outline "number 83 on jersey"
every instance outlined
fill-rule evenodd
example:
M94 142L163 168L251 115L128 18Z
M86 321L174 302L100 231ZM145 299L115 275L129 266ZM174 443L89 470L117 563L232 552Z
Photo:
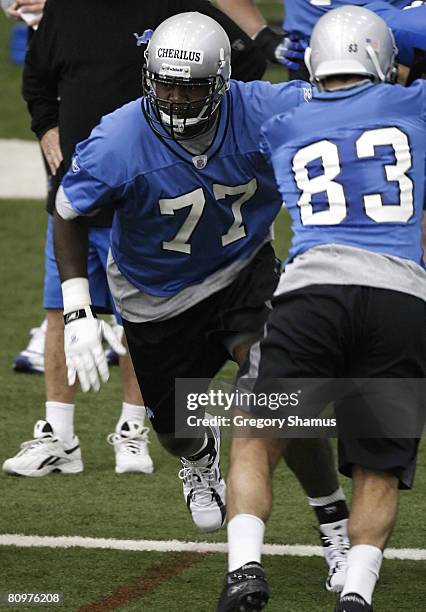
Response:
M371 129L363 132L354 142L352 157L349 161L350 173L346 175L350 180L344 181L345 163L341 161L341 147L327 139L315 142L298 150L292 161L292 168L297 186L301 193L297 203L299 207L302 225L336 225L342 223L348 215L348 199L359 195L363 204L364 214L370 219L378 223L407 223L414 213L413 194L413 183L407 172L411 169L412 161L408 136L396 126L378 129ZM364 162L368 160L378 162L384 170L378 174L371 174L370 181L375 179L376 191L365 193L358 193L365 182L362 175L369 172L369 166L364 163L361 167L357 162ZM322 164L322 173L312 176L308 166L314 162ZM318 196L317 201L322 203L321 210L314 210L314 196ZM383 158L388 161L389 153L381 154L385 150L392 153L393 163L383 163ZM348 198L345 183L349 184L351 191ZM398 196L396 202L392 183L396 189ZM380 188L380 173L383 177L383 186ZM384 203L384 195L392 202Z

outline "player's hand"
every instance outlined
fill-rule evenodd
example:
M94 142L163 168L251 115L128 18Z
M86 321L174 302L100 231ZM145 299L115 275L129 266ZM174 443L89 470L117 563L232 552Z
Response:
M36 13L43 12L45 4L46 4L46 0L15 0L15 6L24 12L29 12Z
M126 354L126 349L117 337L112 328L103 320L98 319L94 315L90 306L86 306L78 310L70 312L64 315L65 326L64 335L64 346L67 369L68 383L71 387L78 377L82 389L85 393L90 390L99 391L100 387L100 380L105 383L109 378L109 371L102 343L104 338L117 354L122 355Z
M2 2L2 6L8 16L13 18L16 19L20 19L21 17L20 13L18 11L18 7L16 2L12 2L12 3L8 5L6 0L6 2Z
M63 160L62 150L60 144L59 127L55 127L48 130L41 138L40 143L42 150L53 176L54 176Z
M46 0L17 0L6 9L8 15L16 19L22 19L31 27L36 27L41 20Z
M300 62L303 62L305 50L307 46L307 41L299 40L297 36L293 34L284 37L281 43L276 47L275 52L276 61L290 70L298 70Z
M305 48L307 44L304 40L299 40L297 36L293 34L287 34L282 30L273 28L266 26L260 30L253 40L260 49L267 60L274 63L278 63L293 71L299 69L299 62L303 61Z

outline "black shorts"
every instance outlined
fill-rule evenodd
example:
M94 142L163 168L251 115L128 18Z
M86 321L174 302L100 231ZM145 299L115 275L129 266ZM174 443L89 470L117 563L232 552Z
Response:
M225 344L234 334L244 334L255 339L260 336L270 310L266 302L270 300L279 279L279 267L272 247L269 243L264 245L250 263L229 286L212 295L176 317L157 322L133 323L122 319L135 372L154 428L158 433L172 433L175 429L175 378L213 378L230 357Z
M414 296L391 290L357 286L329 285L315 285L282 295L273 300L273 310L268 320L265 337L251 351L243 372L260 381L268 379L316 378L331 379L341 378L354 379L391 378L425 379L426 375L426 303ZM414 475L418 438L359 438L342 436L339 442L339 466L342 473L350 477L353 465L358 464L369 469L392 472L398 477L402 487L410 487Z

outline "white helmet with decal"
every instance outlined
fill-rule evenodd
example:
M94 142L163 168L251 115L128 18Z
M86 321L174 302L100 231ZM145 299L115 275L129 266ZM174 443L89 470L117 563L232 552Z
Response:
M328 12L319 19L312 32L309 46L305 52L305 62L311 76L311 82L318 82L329 76L353 74L366 76L377 82L386 82L393 81L396 75L395 58L397 51L393 35L384 20L373 12L366 8L353 5L346 5Z
M198 12L190 12L175 15L164 21L154 32L145 53L146 62L143 72L143 84L144 94L150 107L150 115L173 135L177 134L181 138L188 127L198 126L202 132L210 125L210 119L217 109L229 85L231 70L230 62L231 50L229 39L222 26L213 19ZM203 95L198 99L187 102L170 102L160 98L157 92L158 83L171 87L176 85L192 88L202 87Z

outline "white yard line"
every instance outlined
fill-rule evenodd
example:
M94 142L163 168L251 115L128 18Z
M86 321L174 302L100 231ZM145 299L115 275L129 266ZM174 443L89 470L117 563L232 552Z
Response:
M52 537L48 536L30 536L15 534L2 534L0 538L0 546L67 548L74 547L92 549L106 549L126 551L184 552L195 552L204 553L208 552L219 553L226 553L228 546L224 543L190 542L175 540L125 540L69 536ZM263 550L264 555L308 557L323 557L321 546L299 545L288 545L266 544ZM426 561L426 549L402 549L388 548L385 553L385 558L392 559Z
M15 198L30 199L45 199L47 191L47 180L39 146L37 142L14 139L0 139L0 198L15 199Z

